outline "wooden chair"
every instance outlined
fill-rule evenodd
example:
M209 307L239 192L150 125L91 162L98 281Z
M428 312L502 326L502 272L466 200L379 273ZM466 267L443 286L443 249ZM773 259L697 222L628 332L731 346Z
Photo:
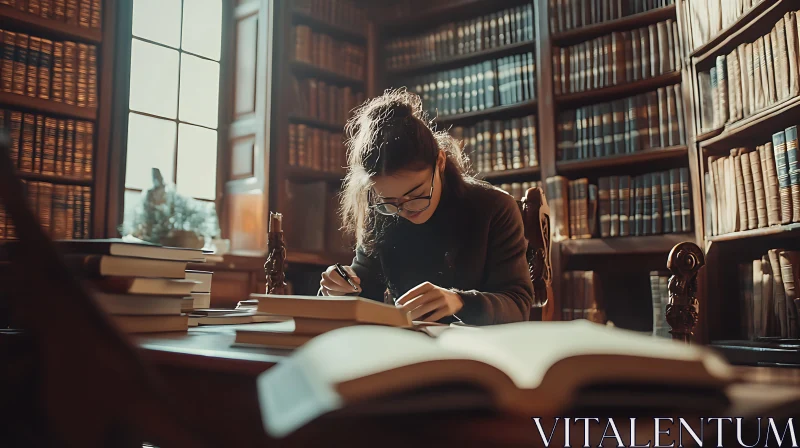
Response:
M96 305L89 290L68 270L55 246L44 232L35 216L26 204L24 189L11 161L8 134L0 135L0 202L4 206L7 218L13 221L19 241L10 246L0 245L0 259L9 259L10 263L1 263L3 296L21 331L5 330L0 336L0 404L6 416L0 420L0 434L5 446L141 447L144 441L161 446L192 447L225 446L206 437L202 428L190 427L190 413L174 401L158 377L141 359L133 345Z
M534 298L529 321L552 320L554 309L552 286L551 246L550 229L550 211L543 188L535 187L527 190L522 200L518 202L523 218L525 236L528 245L526 253L529 266L531 279L534 287Z

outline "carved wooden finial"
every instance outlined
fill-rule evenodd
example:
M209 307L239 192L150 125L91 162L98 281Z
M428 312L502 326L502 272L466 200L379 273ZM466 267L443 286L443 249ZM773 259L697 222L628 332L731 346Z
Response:
M282 214L270 212L270 218L268 232L268 237L267 260L264 266L267 281L266 294L285 294L287 287L285 280L285 268L286 250L282 228Z
M705 264L705 260L702 250L695 244L688 241L675 245L668 256L667 267L672 274L668 282L669 296L669 301L666 307L666 319L671 328L672 339L690 343L693 336L693 331L698 319L699 308L696 296L697 292L697 275L699 271Z
M534 288L534 307L542 307L542 320L551 320L554 309L552 286L551 246L550 225L550 209L543 190L537 186L527 190L522 202L522 209L525 232L525 237L528 242L527 256L529 264L531 278Z

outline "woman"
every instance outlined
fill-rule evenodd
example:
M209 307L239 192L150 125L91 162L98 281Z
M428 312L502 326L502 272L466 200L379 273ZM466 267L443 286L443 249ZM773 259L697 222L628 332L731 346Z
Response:
M341 196L343 222L347 230L355 233L357 248L352 265L345 268L357 287L357 291L331 266L322 274L320 293L324 295L354 295L395 304L409 312L412 320L447 322L459 320L472 325L498 324L528 320L533 294L533 289L525 256L526 246L521 213L515 200L505 192L473 178L466 173L467 162L458 143L445 132L434 132L426 122L420 98L403 90L395 90L368 101L357 110L347 126L349 168Z

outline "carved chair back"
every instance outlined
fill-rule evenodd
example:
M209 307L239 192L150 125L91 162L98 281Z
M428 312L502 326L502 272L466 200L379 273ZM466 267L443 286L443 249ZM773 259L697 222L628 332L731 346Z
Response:
M522 200L518 202L523 219L525 238L527 242L526 256L528 261L531 279L534 287L534 298L532 306L530 320L552 320L554 306L553 301L552 280L550 220L550 209L547 203L546 196L543 189L539 187L534 187L527 190Z

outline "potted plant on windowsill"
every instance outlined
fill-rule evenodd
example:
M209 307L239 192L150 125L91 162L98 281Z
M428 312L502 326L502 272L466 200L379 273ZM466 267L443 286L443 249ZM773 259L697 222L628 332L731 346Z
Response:
M166 183L158 169L153 168L153 187L142 194L141 202L137 206L131 218L122 225L120 231L124 235L163 246L193 248L198 249L204 247L220 234L218 220L214 203L207 203L179 194L174 185Z

